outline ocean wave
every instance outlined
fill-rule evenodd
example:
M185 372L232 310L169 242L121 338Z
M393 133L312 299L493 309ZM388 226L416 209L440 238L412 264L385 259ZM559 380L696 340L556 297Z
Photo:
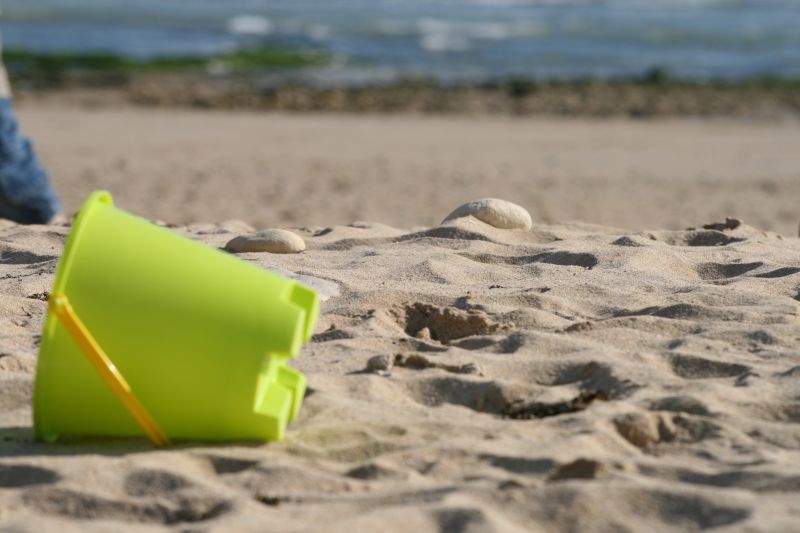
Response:
M652 8L659 9L667 7L712 7L726 8L751 7L755 5L760 5L766 8L773 7L784 7L796 5L790 0L653 0L459 0L468 5L499 7L568 5L577 6L595 6L600 5L611 8Z
M532 21L522 22L509 22L493 21L477 22L449 21L441 19L425 17L417 20L415 29L418 34L420 46L424 49L430 51L457 51L466 50L472 47L475 41L498 41L513 38L529 38L543 35L545 31L545 26ZM399 26L387 26L395 34L402 33Z
M319 41L327 39L333 34L333 29L327 25L319 24L310 24L306 29L304 33L312 39Z
M228 33L239 35L266 35L272 32L274 26L271 20L263 16L251 15L237 15L230 18L227 24Z

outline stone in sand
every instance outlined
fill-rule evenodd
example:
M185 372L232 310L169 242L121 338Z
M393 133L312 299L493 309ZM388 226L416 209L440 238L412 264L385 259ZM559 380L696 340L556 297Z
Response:
M614 419L614 423L619 433L629 442L635 446L641 448L646 448L659 441L658 424L658 418L650 413L626 413Z
M504 200L489 198L485 198L469 202L460 206L444 219L443 223L451 220L468 216L472 216L485 223L500 229L522 229L529 230L532 226L532 219L527 210L520 206Z
M607 468L605 464L597 460L582 458L576 460L561 466L549 477L549 481L561 481L573 479L594 479L607 472Z
M371 357L367 362L366 369L370 372L376 372L387 371L391 369L394 363L393 358L389 355L385 354L381 354Z
M637 412L630 412L614 418L614 424L617 430L627 441L640 448L646 448L659 442L662 438L662 434L669 433L669 426L657 416L651 413Z
M283 254L298 253L305 250L305 242L301 237L287 230L277 229L268 229L256 233L252 235L242 235L233 239L226 244L226 249L234 253L263 252Z

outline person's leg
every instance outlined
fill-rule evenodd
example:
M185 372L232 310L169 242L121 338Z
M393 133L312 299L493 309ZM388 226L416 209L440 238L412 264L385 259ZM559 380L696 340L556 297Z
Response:
M41 166L29 140L22 136L18 128L11 101L10 89L4 67L0 66L0 217L27 224L43 224L52 220L62 209L61 205L46 173Z

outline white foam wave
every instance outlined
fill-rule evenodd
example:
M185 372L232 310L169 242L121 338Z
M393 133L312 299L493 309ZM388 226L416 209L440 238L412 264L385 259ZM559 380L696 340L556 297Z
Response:
M529 37L542 34L544 30L543 26L533 21L517 22L498 22L494 21L478 22L453 22L432 18L422 18L417 21L416 29L419 34L419 43L422 48L431 51L458 51L472 48L473 41L502 40L517 37Z
M309 37L316 40L324 40L330 37L333 32L331 28L328 26L320 24L311 24L308 28L306 32Z
M743 0L604 0L604 4L609 7L620 8L626 7L635 8L651 8L656 9L668 7L737 7ZM587 5L596 4L598 0L465 0L468 5L500 7L550 5ZM774 4L781 5L783 0L772 0Z
M227 26L229 32L233 34L246 35L268 35L273 29L274 25L268 18L254 15L238 15L229 19Z

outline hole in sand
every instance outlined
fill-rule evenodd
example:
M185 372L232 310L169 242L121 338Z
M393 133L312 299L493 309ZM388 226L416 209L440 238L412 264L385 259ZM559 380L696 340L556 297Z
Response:
M800 272L800 267L782 267L769 272L754 275L754 277L761 278L776 278L789 276Z
M711 360L695 356L676 354L670 354L669 361L673 372L680 377L687 379L705 379L710 378L733 377L746 373L751 369L748 366L744 365Z
M61 479L59 475L54 471L36 466L20 464L18 465L0 465L0 487L7 488L12 488L29 486L55 483Z
M696 266L695 269L701 279L706 280L716 280L736 277L763 266L762 262L755 262L753 263L733 263L729 264L713 263L703 263Z
M444 308L432 305L420 303L414 303L405 307L398 315L398 323L408 335L415 337L427 328L431 339L447 344L454 340L477 335L486 335L494 333L502 329L501 325L494 322L483 312L471 310L467 311L449 307Z
M212 519L230 511L233 505L228 501L201 496L181 498L175 502L159 501L136 502L112 499L73 490L47 487L32 489L24 493L22 500L25 505L34 511L46 514L78 519L117 520L129 522L171 524L186 522L198 522Z
M229 474L236 474L256 467L259 463L259 461L220 456L209 456L208 458L216 474L220 475Z
M128 475L125 480L125 490L128 495L133 496L146 496L156 494L162 494L171 493L190 486L190 483L184 478L180 476L166 471L146 469L147 470L137 470Z

